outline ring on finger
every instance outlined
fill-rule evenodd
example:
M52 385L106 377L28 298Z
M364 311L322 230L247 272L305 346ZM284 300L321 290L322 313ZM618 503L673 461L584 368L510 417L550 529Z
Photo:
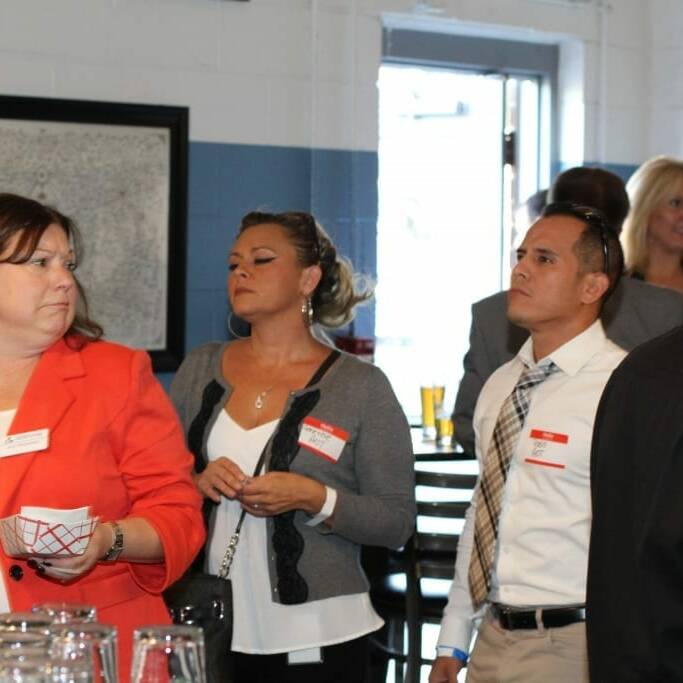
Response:
M259 509L260 507L261 506L257 503L254 503L253 506L254 509Z

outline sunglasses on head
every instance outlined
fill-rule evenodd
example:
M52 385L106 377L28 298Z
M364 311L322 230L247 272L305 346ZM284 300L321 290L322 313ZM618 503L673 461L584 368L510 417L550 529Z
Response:
M605 217L601 212L594 208L570 202L556 202L546 206L543 212L544 217L555 215L565 215L577 218L587 224L597 227L599 231L601 241L603 256L603 273L609 276L609 232L611 229Z

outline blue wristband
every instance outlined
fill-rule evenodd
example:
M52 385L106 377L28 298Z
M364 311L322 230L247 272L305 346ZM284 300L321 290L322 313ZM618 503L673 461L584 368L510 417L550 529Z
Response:
M452 652L452 656L456 658L466 664L468 660L468 654L463 651L457 648L453 648Z

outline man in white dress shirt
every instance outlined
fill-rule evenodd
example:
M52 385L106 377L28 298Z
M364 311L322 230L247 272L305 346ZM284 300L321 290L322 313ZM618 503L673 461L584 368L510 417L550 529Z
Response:
M602 303L617 283L624 263L618 239L599 213L574 205L550 204L520 245L508 296L508 316L513 323L529 330L530 336L515 358L498 369L487 381L479 397L474 416L475 445L482 472L460 540L455 577L444 614L430 683L455 683L458 672L467 664L468 683L577 683L588 680L585 635L585 591L590 522L590 445L596 408L606 381L626 353L606 338L599 316ZM487 480L493 468L490 462L500 462L503 471L497 513L493 514ZM526 391L523 401L509 399L524 371L543 376ZM489 567L483 569L480 517L484 508L489 516ZM500 425L508 404L515 405L516 429ZM471 659L469 651L475 620L482 619ZM485 580L477 589L476 566ZM507 445L508 459L500 455Z

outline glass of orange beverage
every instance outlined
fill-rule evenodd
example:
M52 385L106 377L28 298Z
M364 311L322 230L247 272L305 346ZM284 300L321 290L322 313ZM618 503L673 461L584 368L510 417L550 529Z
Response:
M424 385L420 387L421 395L422 421L423 437L426 439L434 439L436 436L436 416L442 411L445 394L445 385Z

